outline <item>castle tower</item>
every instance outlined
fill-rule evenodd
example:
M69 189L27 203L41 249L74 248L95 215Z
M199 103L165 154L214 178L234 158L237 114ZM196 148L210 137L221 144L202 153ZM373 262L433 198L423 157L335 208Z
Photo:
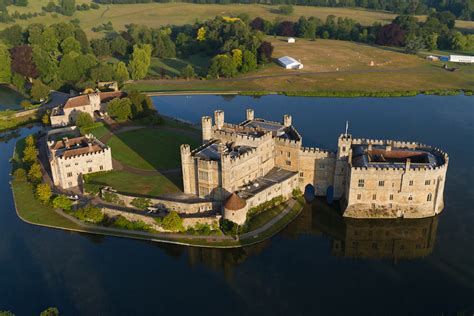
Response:
M190 146L188 144L184 144L180 146L181 154L182 171L183 181L183 187L184 193L191 194L195 194L194 177L194 169Z
M292 119L291 115L285 114L283 117L283 122L285 127L290 127L292 124Z
M246 112L246 119L250 121L250 120L254 120L254 110L252 109L247 109Z
M202 140L203 144L207 142L212 139L212 120L210 116L203 116L202 119Z
M345 188L347 179L349 164L350 159L351 161L352 150L351 152L352 137L350 134L346 133L340 136L338 140L338 147L335 167L334 171L333 196L336 200L342 198L345 192Z
M223 128L224 122L224 111L220 110L216 110L215 112L214 110L214 117L216 128L220 130L221 129Z

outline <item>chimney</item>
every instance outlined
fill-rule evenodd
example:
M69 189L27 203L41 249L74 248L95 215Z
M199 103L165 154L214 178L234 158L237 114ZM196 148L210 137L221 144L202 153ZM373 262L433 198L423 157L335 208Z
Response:
M252 109L247 109L246 112L246 119L250 121L250 120L254 120L254 110Z
M406 171L410 170L411 163L411 159L409 158L407 158L406 163Z

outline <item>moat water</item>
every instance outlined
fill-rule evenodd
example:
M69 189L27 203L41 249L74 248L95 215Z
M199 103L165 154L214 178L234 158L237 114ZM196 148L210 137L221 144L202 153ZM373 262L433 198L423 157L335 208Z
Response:
M0 111L6 110L8 109L12 109L14 110L19 109L22 107L20 105L21 101L25 99L21 94L4 85L0 85Z
M216 315L377 315L381 314L452 315L460 312L470 316L474 311L474 164L474 98L461 96L451 97L422 96L406 98L372 99L289 98L281 96L252 97L189 96L155 97L155 104L161 113L197 123L203 114L211 115L214 109L224 109L226 121L237 123L245 118L245 108L254 108L256 116L279 121L284 113L291 114L305 145L335 149L338 135L344 130L346 120L350 120L350 132L357 137L392 138L418 141L442 148L451 154L445 193L445 209L439 217L419 220L342 220L336 209L319 200L312 205L307 205L300 217L282 232L268 241L251 247L232 250L217 250L182 247L118 238L87 235L37 227L23 223L15 213L9 185L10 159L16 139L33 132L38 128L22 128L14 134L2 135L0 146L0 269L0 310L12 310L18 315L36 315L47 306L57 306L64 315L165 315L169 314Z

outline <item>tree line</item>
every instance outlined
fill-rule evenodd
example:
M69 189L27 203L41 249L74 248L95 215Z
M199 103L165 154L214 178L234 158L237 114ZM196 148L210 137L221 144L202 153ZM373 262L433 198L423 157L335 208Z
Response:
M251 4L255 3L268 4L286 4L312 6L331 7L356 7L377 10L381 10L388 11L403 15L427 15L434 12L449 11L453 13L458 19L467 20L474 20L474 6L471 0L181 0L181 2L187 2L203 4L225 4L236 3ZM171 0L93 0L97 3L106 4L120 4L162 2L171 2Z

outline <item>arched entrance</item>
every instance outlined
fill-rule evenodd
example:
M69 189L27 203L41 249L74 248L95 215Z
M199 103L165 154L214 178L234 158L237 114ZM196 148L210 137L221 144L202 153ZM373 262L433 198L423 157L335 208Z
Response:
M309 203L313 201L315 197L315 189L313 185L311 184L307 184L305 187L304 194L305 201Z

